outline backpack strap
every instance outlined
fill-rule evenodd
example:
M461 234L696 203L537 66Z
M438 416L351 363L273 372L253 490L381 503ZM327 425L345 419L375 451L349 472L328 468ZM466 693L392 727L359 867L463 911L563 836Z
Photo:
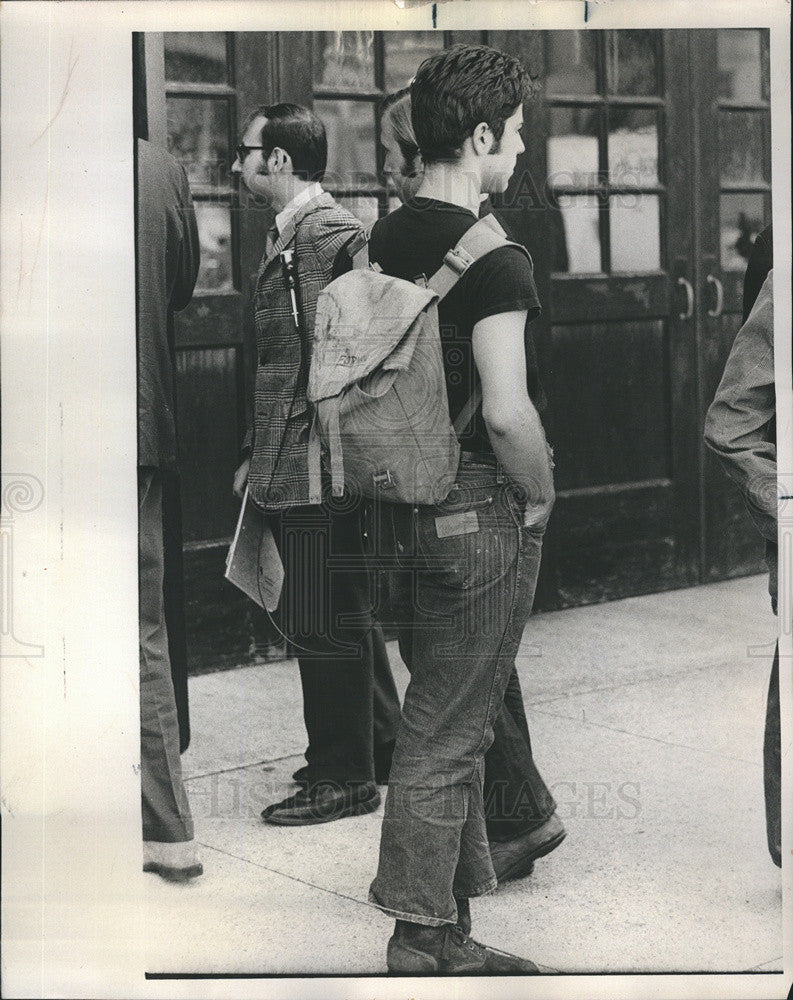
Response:
M478 221L465 232L454 248L447 252L442 267L428 280L427 285L438 294L440 299L444 298L471 265L492 251L503 246L514 246L526 254L532 262L527 250L519 244L510 240L494 215L488 214ZM453 428L458 437L467 429L481 401L481 387L477 386L458 415L453 424Z
M519 244L509 239L494 215L489 214L478 221L466 231L455 246L445 255L443 264L435 274L428 280L427 285L443 299L451 290L460 278L471 265L492 251L503 246L513 246L528 256L528 251Z
M317 405L325 411L327 424L328 444L330 455L332 490L333 496L338 497L342 496L344 491L344 473L342 447L340 432L340 416L341 394L324 400Z
M317 401L309 435L308 453L309 493L311 504L321 503L321 442L319 428L320 416L326 429L331 471L332 496L340 497L344 493L344 474L343 457L340 430L340 416L341 394Z
M481 386L477 385L456 418L452 425L455 433L458 438L466 431L481 401L482 396L481 391Z
M366 269L370 267L368 245L372 230L374 224L371 224L355 236L347 246L347 250L352 262L353 269Z
M317 412L315 408L309 433L307 458L309 482L309 503L318 505L322 502L321 485L321 441L319 433Z

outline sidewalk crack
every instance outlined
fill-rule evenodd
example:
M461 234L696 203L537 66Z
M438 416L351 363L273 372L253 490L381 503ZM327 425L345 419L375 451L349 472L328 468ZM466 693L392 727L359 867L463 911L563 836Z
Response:
M583 722L585 725L623 735L628 735L641 740L655 742L665 746L686 750L725 760L755 766L762 769L762 763L741 757L728 754L718 751L667 740L642 733L638 733L588 719L582 719L576 716L566 715L555 712L545 711L532 707L532 711L551 718L562 719L573 722Z

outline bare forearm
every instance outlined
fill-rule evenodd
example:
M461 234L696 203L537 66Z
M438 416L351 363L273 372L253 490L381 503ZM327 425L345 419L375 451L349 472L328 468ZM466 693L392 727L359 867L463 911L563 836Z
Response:
M533 408L519 411L504 421L485 417L489 437L497 458L511 480L524 491L528 502L532 504L546 504L554 500L553 476L550 453L539 417Z

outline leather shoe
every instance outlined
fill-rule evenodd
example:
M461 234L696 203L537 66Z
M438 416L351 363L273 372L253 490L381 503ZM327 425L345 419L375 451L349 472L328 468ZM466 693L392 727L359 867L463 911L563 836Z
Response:
M532 872L535 860L553 851L565 839L566 831L559 817L554 813L547 821L538 828L505 842L489 842L491 859L499 884L509 881L526 877Z
M502 975L515 974L526 975L539 973L538 967L530 961L483 945L473 940L456 925L447 924L440 927L432 927L399 920L388 944L387 953L387 966L390 974L408 976L433 974L440 975Z
M361 815L374 811L380 804L380 795L373 783L358 783L341 786L331 782L320 782L304 789L282 801L265 808L261 814L263 821L277 825L299 826L324 823L347 817Z

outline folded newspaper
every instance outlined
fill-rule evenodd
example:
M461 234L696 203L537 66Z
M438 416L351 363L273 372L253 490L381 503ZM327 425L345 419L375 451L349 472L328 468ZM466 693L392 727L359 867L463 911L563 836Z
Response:
M261 607L271 613L278 608L284 577L284 569L266 516L250 499L246 488L234 537L226 559L225 577Z

